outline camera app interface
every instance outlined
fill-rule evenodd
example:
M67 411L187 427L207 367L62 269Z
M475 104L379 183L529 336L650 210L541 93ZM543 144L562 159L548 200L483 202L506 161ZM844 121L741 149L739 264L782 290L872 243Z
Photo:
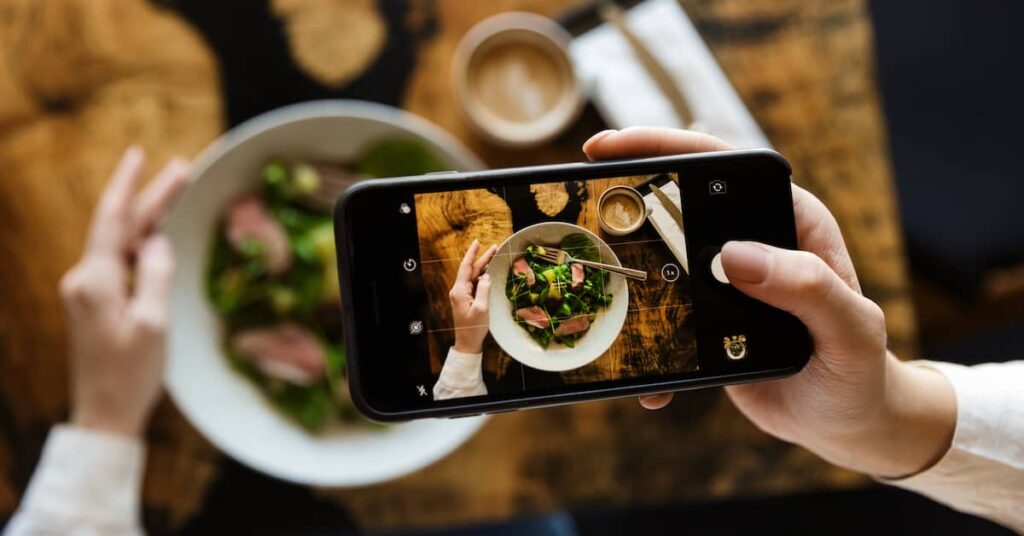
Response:
M427 298L425 317L410 324L410 335L427 338L428 354L416 368L430 372L421 396L433 400L545 391L573 385L698 371L696 340L677 175L654 175L529 184L416 194L415 212L420 259L409 259L406 270L419 271Z

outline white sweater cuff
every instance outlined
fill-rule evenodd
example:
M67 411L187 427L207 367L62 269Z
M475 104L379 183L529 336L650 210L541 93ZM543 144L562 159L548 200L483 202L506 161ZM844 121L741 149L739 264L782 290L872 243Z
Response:
M957 423L951 447L935 465L924 471L906 478L881 481L923 494L959 510L988 518L1024 532L1024 458L1024 362L982 365L969 367L947 363L921 361L914 364L935 369L946 377L955 391L957 403Z
M478 396L487 394L487 389L482 376L482 353L470 354L459 352L452 347L448 353L437 382L434 384L433 392L435 400L442 400L472 396Z
M32 518L47 518L54 521L61 520L76 524L86 524L109 528L113 532L120 532L127 528L138 527L140 522L139 499L145 460L145 448L140 440L67 425L58 425L51 430L43 451L40 462L27 490L19 514Z

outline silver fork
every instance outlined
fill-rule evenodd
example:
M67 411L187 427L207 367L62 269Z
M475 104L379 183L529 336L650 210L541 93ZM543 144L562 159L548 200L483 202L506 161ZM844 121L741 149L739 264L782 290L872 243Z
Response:
M543 246L541 250L534 253L536 257L553 264L575 263L597 269L604 270L642 281L647 280L647 272L640 270L592 261L575 258L570 255L567 251L547 246Z

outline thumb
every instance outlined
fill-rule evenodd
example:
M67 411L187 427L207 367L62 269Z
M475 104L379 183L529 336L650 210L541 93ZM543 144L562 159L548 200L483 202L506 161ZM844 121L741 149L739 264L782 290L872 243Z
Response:
M173 255L169 241L163 235L153 235L145 241L139 252L135 276L135 292L131 306L132 312L138 319L155 326L163 326L166 322L169 306L169 301L174 269Z
M820 257L808 252L782 249L754 242L731 241L722 247L722 262L723 268L732 285L742 292L760 301L793 314L807 326L817 347L857 350L885 339L884 316L877 305L850 288Z

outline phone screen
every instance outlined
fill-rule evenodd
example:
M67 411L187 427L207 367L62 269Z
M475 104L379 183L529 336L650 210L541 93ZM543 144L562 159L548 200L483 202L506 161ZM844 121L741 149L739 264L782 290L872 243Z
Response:
M797 247L788 167L774 155L742 155L546 168L367 186L352 196L337 220L347 333L354 395L385 419L424 415L455 415L667 389L774 377L800 369L810 353L805 328L790 315L749 298L730 285L720 266L720 249L727 240L753 240L787 248ZM629 269L634 277L623 275L617 268Z
M653 183L678 209L679 191L673 174L511 185L414 195L420 268L427 305L421 330L428 343L429 370L434 379L430 394L434 400L543 390L571 385L691 372L699 369L684 233L650 188ZM631 278L573 260L592 261L639 270L645 279ZM459 342L465 348L468 340L469 351L480 349L482 360L449 353ZM486 272L490 279L490 292L480 292L479 277ZM556 250L568 253L559 260Z

